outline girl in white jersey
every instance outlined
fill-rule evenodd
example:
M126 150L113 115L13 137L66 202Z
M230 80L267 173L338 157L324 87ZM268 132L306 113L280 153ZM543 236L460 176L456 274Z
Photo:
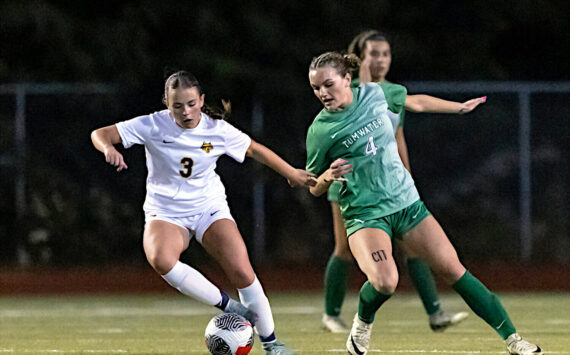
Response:
M171 75L166 81L163 101L167 109L95 130L91 136L94 146L105 155L105 160L119 170L128 169L122 155L113 146L121 142L126 149L137 143L145 146L148 173L147 182L147 191L144 208L146 222L143 239L144 250L149 263L168 283L182 293L227 312L238 313L254 323L266 354L292 354L291 350L275 339L273 318L268 300L249 260L246 247L228 207L224 187L215 171L217 159L224 153L241 163L247 155L268 166L286 178L291 186L311 186L315 184L314 175L303 170L294 168L268 148L256 142L223 119L225 112L217 112L204 105L204 95L196 78L188 72L181 71ZM231 283L238 291L241 303L230 298L195 269L179 261L181 253L186 250L193 235L220 265Z
M341 184L336 182L329 190L328 196L331 206L335 244L333 252L329 259L325 273L325 312L322 318L324 328L333 332L347 332L348 328L340 317L340 313L346 291L349 275L353 262L353 258L348 246L346 231L338 203L338 194ZM360 32L349 45L348 52L357 55L362 61L358 72L353 73L353 79L350 85L354 87L369 82L385 82L392 60L390 44L384 35L374 30ZM427 264L415 255L412 250L403 250L410 278L418 293L428 317L430 328L437 332L444 331L447 327L457 324L468 316L468 312L459 312L455 313L445 312L440 307L440 302L434 278ZM403 123L405 111L464 114L472 111L480 104L485 102L485 97L476 98L462 103L444 100L429 95L406 95L404 110L397 112L388 111L388 116L391 121L395 136L399 155L406 169L411 172L406 141L404 135L404 127Z
M403 246L428 263L430 267L460 295L473 311L495 330L504 339L508 352L513 355L543 354L539 347L521 338L497 297L492 293L462 265L454 248L441 227L421 201L413 180L401 161L387 111L398 112L405 104L405 87L387 83L368 83L352 89L350 70L357 69L361 61L353 54L344 56L335 52L327 52L313 59L309 69L309 80L314 93L324 106L309 128L307 135L307 170L320 175L310 192L317 197L325 193L334 181L340 181L344 184L339 196L339 203L347 232L350 250L368 280L360 289L358 310L346 344L348 353L362 355L368 352L375 313L394 293L398 282L398 270L392 254L392 239L398 239Z

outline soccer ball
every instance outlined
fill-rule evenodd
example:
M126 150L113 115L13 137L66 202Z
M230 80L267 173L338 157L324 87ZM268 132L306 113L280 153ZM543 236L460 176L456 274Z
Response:
M241 316L234 313L222 313L213 317L208 324L205 331L205 342L208 349L213 355L246 355L251 351L254 341L254 335L251 323Z

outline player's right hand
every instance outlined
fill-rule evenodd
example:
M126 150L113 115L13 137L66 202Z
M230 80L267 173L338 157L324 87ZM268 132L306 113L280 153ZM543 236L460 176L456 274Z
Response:
M348 163L348 161L341 158L337 158L330 166L330 175L329 179L332 180L347 181L345 176L353 171L353 165Z
M114 147L110 147L106 149L105 149L104 153L107 164L108 163L116 167L118 172L124 169L128 169L128 167L124 161L124 159L121 153L117 151Z

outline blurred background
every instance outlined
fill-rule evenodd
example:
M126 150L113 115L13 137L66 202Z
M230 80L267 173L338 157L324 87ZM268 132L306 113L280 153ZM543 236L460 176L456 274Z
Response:
M305 166L305 132L321 106L309 86L307 76L309 61L326 50L345 50L353 37L365 28L386 32L392 47L392 67L387 79L407 86L409 93L427 93L458 102L487 94L488 102L466 117L407 113L405 127L413 175L425 203L438 219L468 266L488 275L483 279L521 284L520 275L532 275L520 287L570 288L567 273L570 263L570 119L570 14L568 2L551 0L493 1L335 1L238 2L216 1L18 1L2 0L0 70L0 190L0 293L16 289L29 292L39 285L32 281L18 289L21 278L8 275L40 275L43 271L87 273L91 270L140 269L150 274L142 249L143 211L146 171L143 146L123 150L129 170L119 173L105 163L103 155L94 149L89 138L91 130L161 109L165 78L176 69L187 69L197 76L205 90L207 104L220 106L221 98L233 102L230 122L298 167ZM317 289L333 245L331 213L326 198L315 198L303 189L292 189L273 171L249 160L241 165L226 157L219 160L218 171L225 183L229 202L257 270L280 270L313 277L309 282ZM182 259L207 269L212 262L195 241ZM496 265L512 267L510 276L496 275Z

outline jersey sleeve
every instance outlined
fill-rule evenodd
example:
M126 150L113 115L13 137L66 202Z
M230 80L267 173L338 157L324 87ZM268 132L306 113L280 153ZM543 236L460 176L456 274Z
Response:
M142 116L139 116L129 120L116 123L116 126L118 130L124 147L128 148L135 144L144 144L150 135L153 126L152 121L150 115L146 115Z
M404 125L404 123L406 111L405 109L400 112L400 118L398 126L401 127L405 126ZM404 103L404 108L405 106L405 101Z
M240 163L244 161L247 150L251 143L251 138L246 134L241 131L229 123L225 121L221 121L225 126L224 130L225 148L226 149L225 153L232 158Z
M407 90L404 86L392 83L386 82L379 83L379 84L383 91L388 105L388 109L395 113L399 113L401 118L401 122L403 122L407 92Z
M322 141L319 137L314 126L311 125L308 131L306 141L307 157L306 170L315 174L319 175L327 169L328 167L326 159L326 149L322 145Z

